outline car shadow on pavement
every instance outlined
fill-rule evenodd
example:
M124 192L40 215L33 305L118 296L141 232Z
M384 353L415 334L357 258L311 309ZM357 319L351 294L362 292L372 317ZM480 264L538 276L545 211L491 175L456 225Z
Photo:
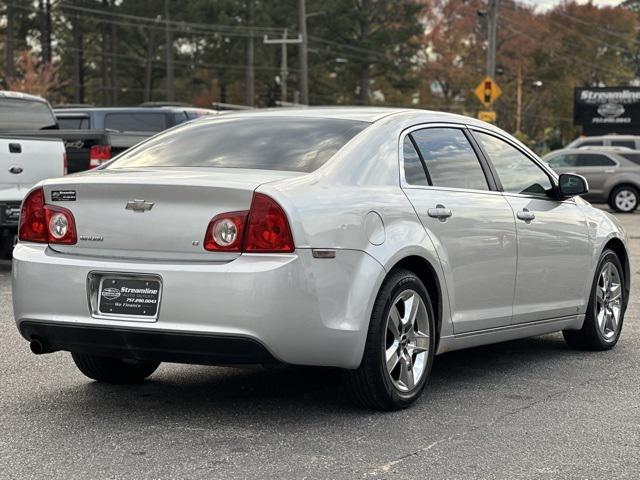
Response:
M232 368L164 365L144 383L133 385L109 385L83 380L78 382L59 399L62 403L66 397L75 404L82 403L85 408L73 414L103 415L107 418L135 419L143 424L147 421L184 421L186 417L191 422L214 415L218 418L238 418L238 412L244 412L242 422L278 422L288 418L296 418L303 422L313 422L315 418L340 414L347 417L362 416L364 412L350 403L341 382L341 372L335 369L293 368L274 373L257 368ZM550 381L567 382L566 363L580 361L580 356L588 354L571 350L566 347L560 335L546 336L514 341L443 354L436 358L428 394L421 399L415 407L426 406L425 402L446 402L462 400L465 392L498 384L505 394L517 398L520 394L524 377L530 382L536 376ZM126 418L116 414L126 410Z

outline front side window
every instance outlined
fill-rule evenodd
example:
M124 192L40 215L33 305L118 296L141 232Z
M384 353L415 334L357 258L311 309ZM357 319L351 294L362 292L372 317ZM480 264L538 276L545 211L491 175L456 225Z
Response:
M294 116L290 117L278 116L272 117L247 115L235 117L221 117L185 123L161 134L129 150L106 168L183 167L203 167L261 169L306 172L312 172L322 165L357 134L369 126L369 122L328 118L317 118Z
M614 166L615 162L607 156L600 154L578 154L577 159L576 166L581 167L587 167L610 166Z
M572 167L576 166L576 155L571 155L565 154L563 155L559 155L552 158L548 161L549 166L553 168L563 168Z
M510 193L544 196L548 196L552 191L551 180L544 170L523 153L505 141L491 135L479 132L473 132L491 161L501 182L504 191Z
M478 190L488 190L488 184L478 158L462 130L454 128L428 128L412 132L411 136L417 146L426 166L428 174L433 186Z
M603 146L603 141L599 140L585 140L578 143L579 148L580 147L597 146Z

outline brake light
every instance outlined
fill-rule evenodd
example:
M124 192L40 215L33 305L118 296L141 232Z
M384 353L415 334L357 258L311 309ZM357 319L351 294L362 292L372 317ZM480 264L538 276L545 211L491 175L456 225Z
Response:
M90 147L89 164L89 169L95 168L99 166L107 161L111 159L111 145L94 145Z
M244 252L261 253L291 252L295 249L294 244L288 221L284 211L277 202L268 196L260 193L255 193L252 202L247 223L247 230L243 248Z
M66 151L63 155L63 174L66 175L68 174L68 157Z
M45 204L44 197L44 192L42 188L38 188L29 193L23 203L21 211L19 230L19 240L27 242L58 244L76 244L77 238L74 216L68 209L60 207Z
M250 210L224 213L216 216L210 221L205 235L204 248L209 251L243 252L252 253L280 253L293 252L295 248L290 228L285 212L275 200L265 194L254 193Z

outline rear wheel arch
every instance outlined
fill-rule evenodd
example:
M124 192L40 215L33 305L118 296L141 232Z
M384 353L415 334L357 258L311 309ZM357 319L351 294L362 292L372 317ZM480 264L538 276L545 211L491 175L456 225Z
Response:
M410 255L396 262L389 270L388 277L394 270L402 269L410 271L416 275L423 283L430 297L436 317L435 321L436 329L436 352L438 346L442 323L443 291L433 265L426 258L416 255Z

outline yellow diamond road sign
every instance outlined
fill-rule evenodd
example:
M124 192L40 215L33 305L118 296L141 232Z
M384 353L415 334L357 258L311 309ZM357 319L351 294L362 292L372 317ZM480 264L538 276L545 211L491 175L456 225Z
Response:
M491 106L496 99L501 95L502 91L498 85L491 77L487 76L483 81L479 83L474 92L481 102L487 107Z

